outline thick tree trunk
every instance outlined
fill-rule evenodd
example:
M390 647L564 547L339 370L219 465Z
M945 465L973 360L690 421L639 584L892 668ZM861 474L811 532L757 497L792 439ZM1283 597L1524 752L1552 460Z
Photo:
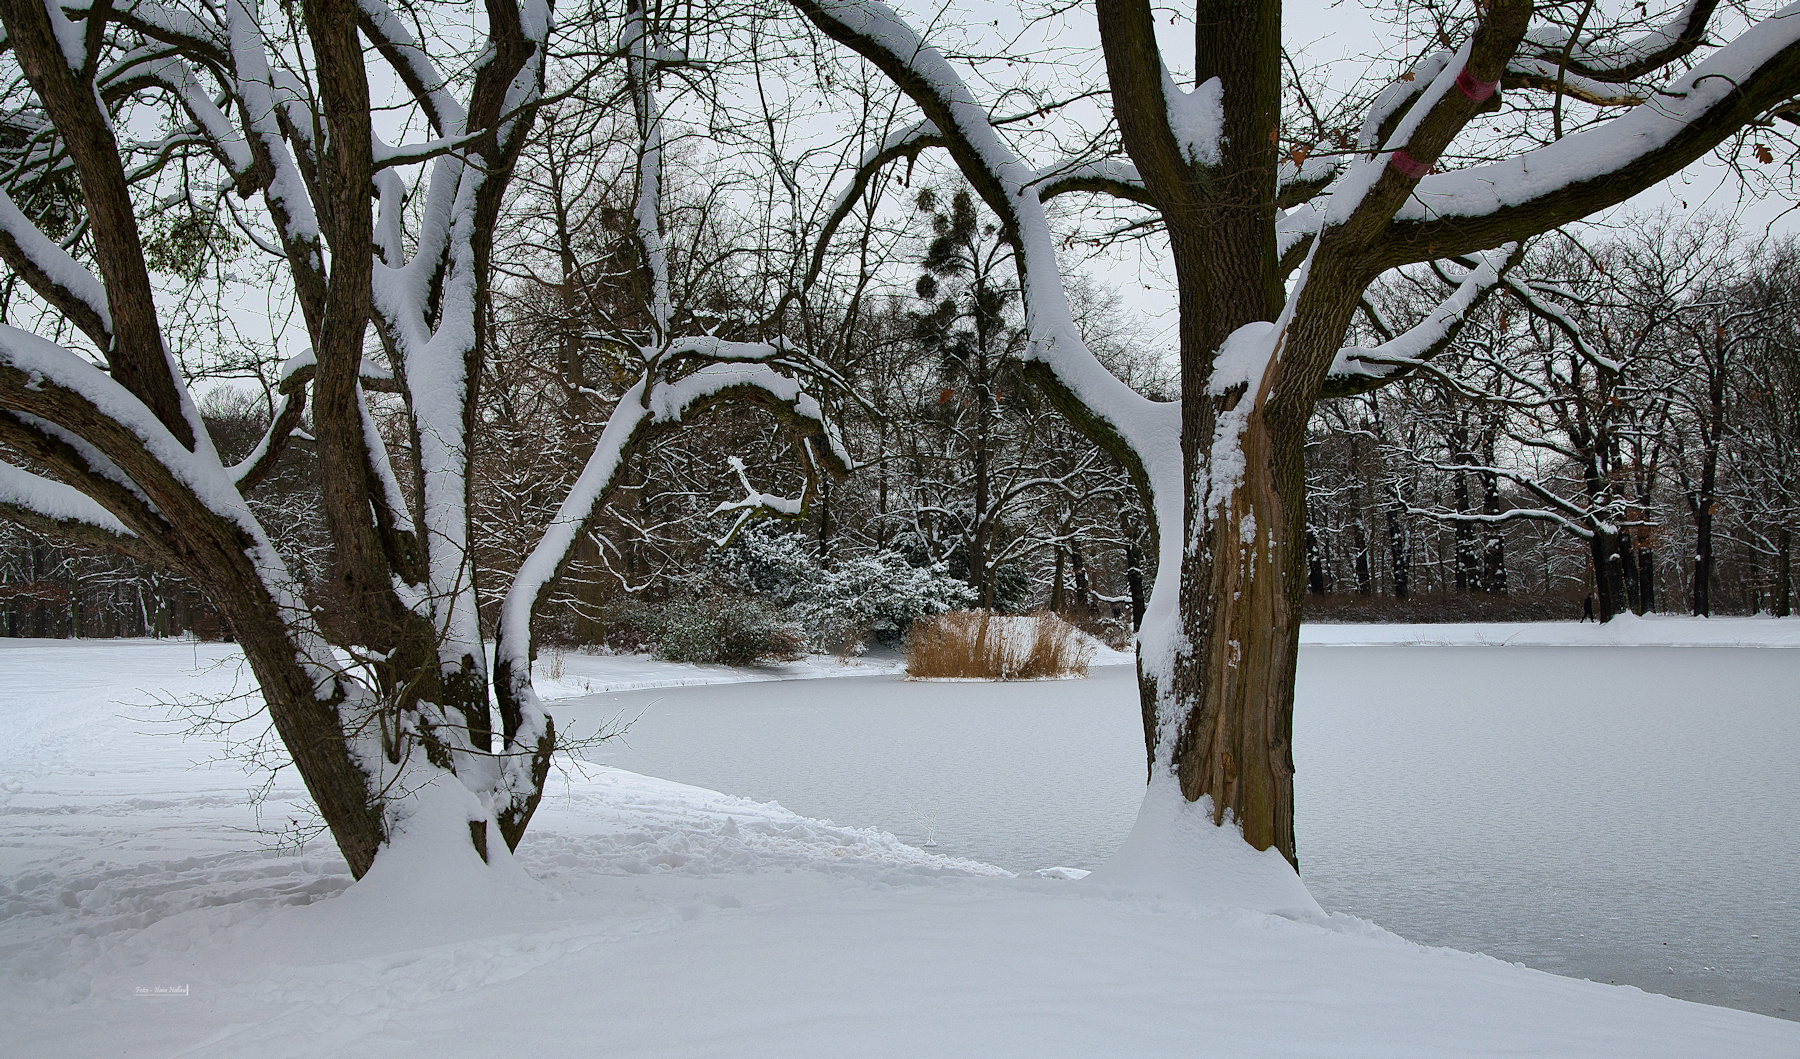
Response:
M977 440L973 448L972 461L974 496L974 515L966 549L967 582L984 607L991 608L990 587L986 560L988 544L988 508L990 486L984 410L978 412Z
M1399 599L1409 598L1411 586L1410 550L1404 524L1404 506L1396 500L1389 503L1386 514L1392 582L1395 597Z
M1622 566L1619 551L1618 534L1597 529L1590 540L1590 553L1596 589L1595 595L1598 620L1603 623L1625 611L1625 596Z
M1477 553L1475 525L1461 520L1454 523L1453 530L1455 552L1454 585L1457 591L1479 591L1485 588L1482 576L1481 558ZM1469 512L1471 499L1465 472L1457 471L1453 479L1453 496L1456 512L1465 514ZM1463 462L1471 462L1473 454L1458 452L1456 457Z
M1211 798L1215 822L1236 821L1248 843L1259 849L1276 848L1297 867L1293 822L1293 772L1291 725L1301 606L1305 586L1304 495L1300 431L1289 429L1286 446L1280 445L1261 414L1252 414L1242 440L1246 464L1243 483L1234 493L1227 510L1206 521L1201 556L1183 564L1182 629L1196 651L1176 657L1173 694L1186 708L1173 751L1173 765L1183 793L1188 799Z
M604 593L601 577L602 566L599 545L591 533L584 533L576 543L573 562L579 573L573 592L575 603L574 638L579 646L593 646L604 643L606 629L603 617Z
M1702 494L1694 508L1696 547L1692 600L1692 613L1697 616L1710 616L1710 591L1713 569L1713 515L1711 498Z
M1069 550L1073 573L1075 597L1074 608L1079 615L1085 618L1092 618L1094 609L1093 600L1083 553L1078 540L1071 542Z
M1643 610L1638 578L1639 566L1635 553L1633 536L1629 530L1619 534L1620 567L1625 590L1626 604L1633 613L1642 614Z
M1142 627L1146 607L1146 600L1142 567L1141 554L1136 544L1129 544L1127 548L1127 584L1130 601L1132 622L1134 630Z
M1505 540L1503 530L1496 524L1488 523L1484 533L1482 557L1482 589L1490 594L1506 594L1508 590L1505 559ZM1498 474L1485 470L1480 476L1482 485L1482 513L1488 516L1497 516L1503 511ZM1490 433L1484 442L1482 458L1486 467L1496 466L1494 441Z

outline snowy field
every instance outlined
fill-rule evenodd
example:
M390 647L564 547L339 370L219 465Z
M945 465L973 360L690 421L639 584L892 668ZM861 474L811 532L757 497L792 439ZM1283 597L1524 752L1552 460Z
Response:
M1726 617L1703 619L1665 615L1639 616L1624 614L1603 625L1593 622L1398 624L1307 624L1302 627L1301 642L1310 646L1508 646L1761 647L1800 647L1800 619Z
M254 743L256 724L186 737L171 693L219 699L218 713L249 712L233 651L218 644L0 641L1 695L14 729L0 753L0 1012L9 1056L571 1055L676 1056L1194 1055L1345 1056L1800 1056L1800 1024L1531 971L1489 958L1420 946L1287 892L1273 914L1182 884L1189 873L1136 860L1078 881L1003 870L912 847L881 831L830 825L772 806L597 765L554 785L516 862L496 869L403 847L353 888L328 842L287 851L280 832L301 814L295 779L280 771L255 814L244 795L258 781L225 751ZM753 691L842 688L842 702L886 701L888 714L947 701L968 686L862 679L637 692L601 698L657 700L620 753L648 753L653 719L682 696L724 703ZM1592 819L1592 792L1533 788L1517 794L1518 835L1560 836ZM1407 682L1406 660L1437 651L1307 651L1369 660L1337 709L1347 728L1368 727L1368 681ZM1425 890L1455 865L1441 854L1450 836L1426 829L1425 846L1388 870ZM1323 791L1302 790L1302 855L1323 888L1326 820L1308 816ZM1101 695L1130 687L1121 668L1035 689ZM1597 867L1618 856L1617 819L1595 822ZM1019 757L1048 724L985 750L994 765ZM1391 782L1392 761L1374 759L1361 771L1361 791ZM1415 687L1382 723L1405 728L1412 703L1432 696ZM1368 793L1336 809L1347 818L1371 815ZM1708 759L1689 778L1725 788ZM1678 805L1662 804L1675 829L1694 826ZM1520 651L1520 663L1540 668L1544 652ZM865 775L865 787L898 782L894 775ZM1475 680L1434 694L1480 692ZM561 710L602 712L596 698ZM691 748L720 734L689 730ZM882 823L834 812L844 824Z

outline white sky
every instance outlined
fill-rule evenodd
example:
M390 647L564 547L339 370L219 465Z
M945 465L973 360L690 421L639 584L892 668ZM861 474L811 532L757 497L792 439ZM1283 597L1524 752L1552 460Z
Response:
M1103 81L1091 4L1083 4L1052 22L1022 31L1021 0L901 0L896 4L933 43L953 48L961 41L990 54L1012 48L1033 53L1090 49L1062 73L1092 83ZM1371 18L1362 0L1285 0L1285 14L1289 48L1304 67L1326 69L1333 88L1347 89L1370 67L1365 57L1385 51L1388 29ZM1744 224L1784 233L1800 230L1800 214L1786 212L1793 203L1774 199L1740 201L1740 189L1725 168L1709 158L1597 220L1602 223L1625 212L1668 209L1736 214ZM1084 269L1103 286L1118 291L1124 313L1152 343L1174 353L1174 295L1158 239L1151 238L1118 249L1090 262ZM1192 32L1185 5L1158 9L1166 61L1176 71L1191 68ZM261 305L247 305L237 322L251 341L270 335L267 315L256 321ZM979 73L1004 78L1009 72L996 62ZM304 337L290 334L272 343L288 348ZM384 137L395 142L402 138L399 128L383 128ZM379 79L391 80L377 63L371 71ZM978 76L971 79L978 93L985 87ZM282 347L283 356L299 351Z

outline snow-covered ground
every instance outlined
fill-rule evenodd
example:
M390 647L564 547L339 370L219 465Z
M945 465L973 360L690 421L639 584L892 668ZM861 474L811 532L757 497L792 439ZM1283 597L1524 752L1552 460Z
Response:
M1450 624L1309 624L1302 626L1301 643L1320 646L1614 646L1747 646L1800 647L1800 619L1722 617L1706 619L1658 615L1643 617L1624 615L1607 624L1567 622ZM548 700L645 689L747 682L893 674L905 671L897 652L878 650L863 656L843 659L818 654L792 663L753 668L662 662L647 654L603 654L545 651L533 668L540 696ZM1129 665L1134 656L1096 644L1093 666Z
M1081 881L1001 871L907 846L884 833L825 824L767 805L595 765L557 786L513 865L485 869L469 854L402 847L353 888L327 842L296 854L279 848L278 831L302 815L296 778L277 771L257 817L244 803L251 778L236 761L214 762L233 738L252 742L257 722L184 737L168 692L206 697L223 716L250 712L233 650L220 644L0 641L0 700L12 725L0 751L0 1012L9 1056L708 1056L1164 1055L1303 1056L1797 1056L1800 1024L1543 974L1490 959L1408 943L1363 921L1320 913L1299 890L1283 891L1275 915L1188 885L1194 867L1137 855ZM1224 846L1210 854L1254 875L1270 867ZM913 694L941 694L940 686L892 684Z
M1604 624L1560 620L1534 623L1357 624L1303 624L1300 638L1303 645L1330 646L1489 646L1552 647L1567 646L1717 647L1722 646L1771 647L1800 647L1800 618L1744 617L1696 618L1678 615L1625 615Z
M897 650L877 649L864 655L844 658L816 654L794 662L749 668L664 662L644 653L543 652L534 666L534 676L539 696L549 701L605 693L661 688L835 677L903 674L905 666ZM1133 654L1113 650L1095 641L1092 666L1132 664Z
M905 669L898 654L889 650L843 659L817 654L794 662L752 668L663 662L646 653L590 653L579 651L559 652L545 651L534 665L534 680L539 696L549 701L604 693L659 688L899 673Z

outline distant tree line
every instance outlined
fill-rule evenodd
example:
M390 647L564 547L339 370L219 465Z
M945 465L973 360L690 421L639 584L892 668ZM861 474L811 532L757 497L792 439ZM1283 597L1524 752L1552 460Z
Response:
M1589 593L1602 620L1616 613L1791 614L1793 605L1793 541L1800 498L1800 254L1792 240L1763 243L1719 220L1642 217L1606 240L1552 237L1510 274L1508 290L1471 314L1447 352L1390 388L1322 403L1308 440L1308 578L1316 613L1417 613L1574 616ZM1371 292L1361 325L1375 334L1414 323L1440 299L1449 278L1424 270ZM1356 599L1410 600L1407 606L1357 606Z
M1794 533L1800 514L1800 253L1792 241L1758 244L1724 222L1651 217L1606 240L1558 237L1535 248L1509 278L1511 290L1475 311L1431 366L1380 390L1321 403L1308 436L1308 614L1325 620L1573 617L1590 594L1602 619L1619 612L1792 613ZM1073 431L1021 377L1015 271L965 190L913 193L910 228L887 245L890 264L917 277L911 290L867 288L806 313L795 340L830 336L829 360L850 385L835 414L861 464L849 477L801 480L791 437L760 415L728 410L683 436L638 452L604 514L582 541L549 618L552 643L645 647L645 607L757 589L731 579L721 546L738 514L713 510L734 485L733 455L758 469L766 487L813 493L806 519L767 531L808 537L823 568L884 554L967 583L971 604L1002 610L1048 608L1119 640L1144 607L1144 539L1130 480L1112 460ZM631 375L607 337L643 303L628 263L632 250L604 145L558 159L561 129L552 121L528 172L541 196L523 200L514 271L497 302L497 347L481 392L476 475L477 577L503 585L573 479ZM81 549L8 525L0 529L0 634L14 636L224 635L223 624L188 583L122 556ZM716 334L732 319L757 318L756 277L701 258L731 239L700 209L684 252L673 255L681 305ZM310 445L298 438L259 495L291 562L318 575L327 543L311 495ZM1168 397L1172 378L1150 343L1127 331L1092 287L1081 315L1117 373L1150 395ZM1418 323L1454 278L1425 270L1381 286L1366 300L1360 326L1373 341ZM221 388L205 405L215 444L240 459L267 429L269 402L242 388Z

